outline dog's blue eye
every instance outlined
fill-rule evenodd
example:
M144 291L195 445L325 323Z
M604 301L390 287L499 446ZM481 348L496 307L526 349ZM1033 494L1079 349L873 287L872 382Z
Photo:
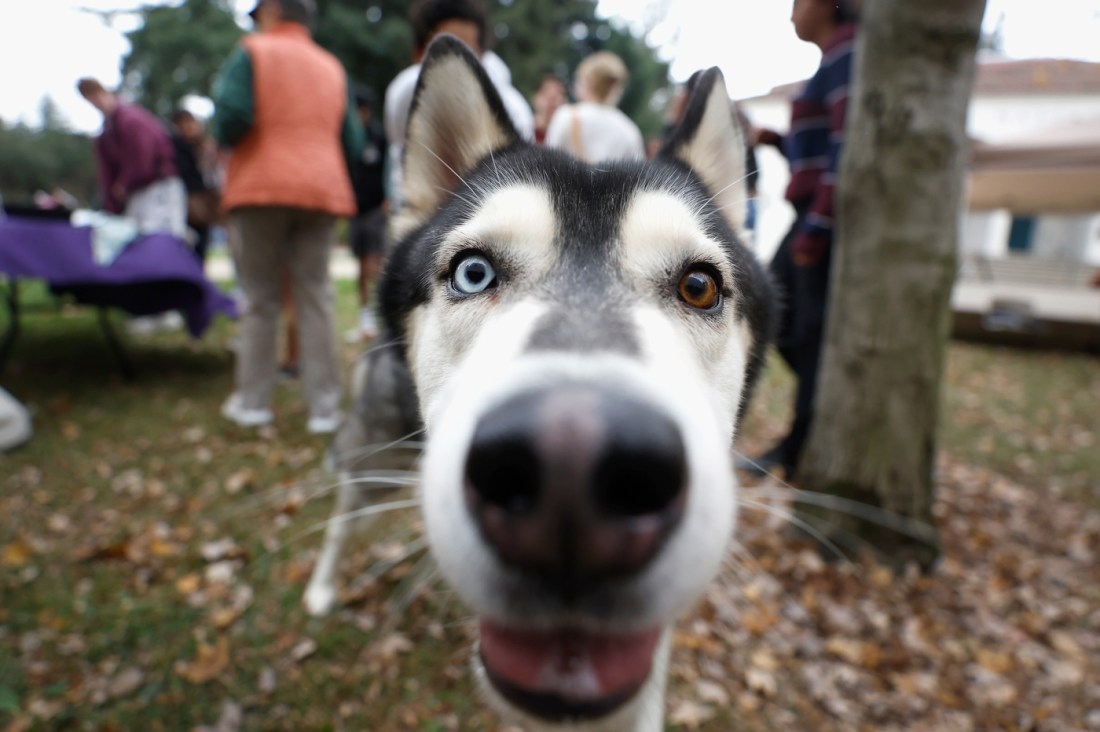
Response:
M487 258L479 254L471 254L462 259L455 268L452 278L452 283L455 289L464 294L474 295L482 292L492 285L496 277L495 271Z

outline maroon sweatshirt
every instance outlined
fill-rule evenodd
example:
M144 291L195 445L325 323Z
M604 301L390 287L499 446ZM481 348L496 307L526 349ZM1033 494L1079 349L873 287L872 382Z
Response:
M177 175L174 150L168 130L157 118L139 106L121 103L105 121L101 135L95 140L95 150L99 167L99 182L105 210L118 214L123 212L127 201L132 194L159 180ZM116 188L121 188L124 193L120 198L116 193Z

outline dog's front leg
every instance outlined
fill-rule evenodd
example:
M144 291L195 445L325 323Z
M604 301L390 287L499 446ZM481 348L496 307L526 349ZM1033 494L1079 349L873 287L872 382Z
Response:
M349 474L341 472L334 511L326 529L322 551L313 571L303 601L307 612L313 616L324 616L332 610L338 595L337 572L344 545L352 529L352 521L343 518L366 503L362 491L352 482Z
M329 457L331 468L339 477L335 508L327 526L322 551L311 576L303 601L309 615L322 616L331 611L339 595L338 568L347 538L368 519L349 519L352 513L400 490L402 484L399 480L392 487L375 483L365 484L359 479L377 471L404 471L411 465L416 454L396 444L419 428L419 421L413 407L414 397L407 392L412 389L408 371L393 343L389 342L375 347L360 360L355 371L353 389L355 409L342 426L333 444Z

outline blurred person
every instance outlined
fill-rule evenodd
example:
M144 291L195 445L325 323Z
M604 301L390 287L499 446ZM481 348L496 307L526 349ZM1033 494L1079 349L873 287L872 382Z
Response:
M577 66L573 90L577 103L560 106L553 116L547 131L545 143L549 146L567 150L580 159L590 163L619 159L645 160L646 150L642 134L636 124L617 107L629 79L629 73L623 61L616 55L608 51L599 51L588 56Z
M185 189L176 169L175 154L169 134L162 122L140 106L124 102L94 78L81 78L76 85L82 96L102 113L104 121L102 130L94 143L103 208L110 213L134 219L142 231L164 231L183 238L187 235Z
M187 224L193 232L193 247L200 264L204 262L210 238L211 227L218 222L220 207L220 196L216 180L216 152L211 145L212 140L206 133L204 123L188 110L179 108L171 116L172 129L171 136L176 155L176 165L187 194Z
M745 229L751 232L755 229L757 197L759 172L754 135L755 130L746 114L737 103L731 101L731 113L737 121L745 145L746 207ZM674 94L669 103L662 131L661 144L667 139L683 116L686 102L703 72L701 70L693 73L683 85ZM650 157L654 156L658 150L652 150ZM747 246L753 242L745 242Z
M546 135L550 122L558 108L567 102L567 91L564 82L554 74L546 74L542 78L533 98L534 116L534 142L541 144L545 143Z
M366 143L360 156L351 162L351 174L357 202L357 216L350 221L348 233L350 247L359 262L357 285L360 309L356 328L349 332L348 341L370 340L378 334L378 326L370 299L371 289L380 274L386 239L385 172L386 138L381 123L373 114L378 101L373 89L360 85L355 91L357 113L364 130Z
M384 127L389 146L387 158L387 196L391 215L403 204L401 163L409 112L420 71L420 62L431 40L438 34L447 33L456 36L480 57L482 65L501 97L512 123L523 138L530 140L534 137L534 120L530 107L521 93L512 86L510 70L500 57L488 49L488 15L478 0L418 0L410 7L409 18L414 38L414 63L399 73L386 88L383 104Z
M308 27L316 15L314 0L260 0L251 12L257 32L247 36L219 72L215 88L214 136L221 145L230 148L223 202L235 230L235 259L245 300L233 393L222 406L222 415L241 426L259 426L273 421L270 404L276 378L277 327L284 271L291 285L301 351L300 370L309 410L307 429L312 434L332 433L340 425L342 392L337 352L329 262L336 218L355 214L355 203L347 163L360 154L364 135L356 115L344 69L337 59L314 42Z
M759 177L759 170L756 152L756 143L753 132L754 128L750 119L739 104L733 102L732 111L739 124L745 142L746 208L745 228L750 232L755 232L757 213L757 200Z
M788 479L793 478L811 426L826 315L834 226L834 189L843 140L859 8L850 0L794 0L791 20L798 38L817 45L823 54L818 70L792 101L790 131L787 135L764 129L753 131L757 143L777 146L790 163L792 175L785 196L797 212L795 220L769 265L781 299L777 348L797 379L792 422L787 433L778 443L758 458L738 461L738 467L758 476L782 467Z

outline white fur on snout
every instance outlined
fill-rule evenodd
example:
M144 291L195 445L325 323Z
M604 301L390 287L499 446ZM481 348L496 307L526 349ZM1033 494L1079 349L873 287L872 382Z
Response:
M444 575L463 599L480 613L488 609L485 599L502 580L502 571L496 558L485 545L465 505L464 480L466 458L478 420L500 395L499 387L519 359L529 337L547 306L528 299L489 319L475 336L463 360L454 367L448 379L421 401L428 437L422 464L422 504L429 543Z
M734 409L715 405L700 365L683 356L691 349L663 314L655 310L635 315L640 325L652 331L659 347L646 334L646 349L665 351L643 361L615 354L527 353L514 360L473 358L461 369L446 396L430 415L429 437L423 465L423 503L429 538L443 571L460 595L479 613L502 621L539 623L549 619L537 617L538 608L508 594L511 579L482 538L463 502L464 461L479 417L512 395L558 383L582 381L610 391L626 392L669 416L681 430L687 454L689 479L687 507L681 526L651 566L624 589L624 606L629 605L629 615L615 619L619 630L649 628L666 625L693 603L716 572L731 531L734 512L734 489L729 454ZM519 324L502 321L499 328L509 330ZM490 342L481 338L472 355ZM736 395L722 401L736 406ZM501 356L503 348L499 346L491 351Z

